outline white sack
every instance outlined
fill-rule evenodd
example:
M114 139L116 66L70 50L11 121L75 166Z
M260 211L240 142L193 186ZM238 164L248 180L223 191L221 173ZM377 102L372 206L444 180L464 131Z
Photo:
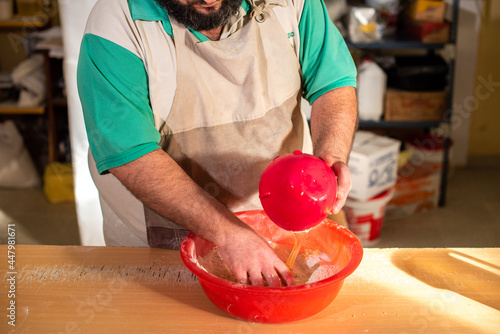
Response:
M44 66L44 59L42 55L36 54L20 63L12 72L12 81L20 90L20 94L18 102L18 107L37 107L41 105L45 98L46 88Z
M5 188L27 188L39 186L41 182L40 177L37 172L30 156L25 146L24 146L22 137L18 131L13 121L10 120L0 123L0 187Z

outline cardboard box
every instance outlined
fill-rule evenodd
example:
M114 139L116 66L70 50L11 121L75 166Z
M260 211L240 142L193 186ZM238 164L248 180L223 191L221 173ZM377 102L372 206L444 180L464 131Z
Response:
M386 220L393 220L408 217L420 212L424 212L438 207L441 179L441 173L435 170L427 164L417 165L413 165L409 163L400 170L395 187L394 194L392 198L387 205L385 214Z
M439 121L443 120L444 115L446 108L446 91L430 92L418 92L395 90L390 89L386 91L385 102L385 109L384 114L385 120L392 121Z
M448 43L450 39L450 22L423 22L413 21L407 20L404 25L404 31L405 35L412 39L417 40L423 43Z
M42 1L38 0L15 0L16 3L17 13L18 16L27 17L31 17L39 15L44 12L43 11Z
M439 0L415 0L410 3L407 12L407 16L411 19L415 21L440 22L443 22L445 17L446 9L446 2Z
M357 131L348 165L350 169L352 184L352 189L348 197L360 201L366 201L395 185L397 174L398 155L400 147L400 141L366 131Z

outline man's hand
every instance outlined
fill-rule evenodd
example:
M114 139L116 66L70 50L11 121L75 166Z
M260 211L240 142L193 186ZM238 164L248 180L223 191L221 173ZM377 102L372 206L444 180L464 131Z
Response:
M219 253L226 264L231 270L236 277L238 282L258 286L262 286L265 284L264 279L269 287L277 287L285 285L289 286L293 285L293 278L292 274L288 268L264 239L248 226L242 227L234 231L229 233L225 240L218 243Z
M350 191L352 187L350 171L346 163L339 158L334 156L327 152L322 152L317 155L332 169L337 177L337 197L332 210L332 214L337 214L342 208L346 202L347 196Z

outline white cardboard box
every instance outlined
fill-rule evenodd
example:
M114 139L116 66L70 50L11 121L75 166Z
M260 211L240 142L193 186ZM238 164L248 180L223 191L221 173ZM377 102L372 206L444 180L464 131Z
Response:
M400 141L388 137L377 135L371 132L365 131L357 131L354 142L348 165L350 170L352 182L352 189L349 194L349 198L361 201L366 201L395 185L397 176L397 168L398 156L400 148Z

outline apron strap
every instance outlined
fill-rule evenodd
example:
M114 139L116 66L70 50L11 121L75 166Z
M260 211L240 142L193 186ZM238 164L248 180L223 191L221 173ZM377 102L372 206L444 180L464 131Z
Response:
M261 23L265 21L268 17L272 6L276 6L287 7L288 5L287 0L265 0L261 1L255 0L249 0L251 7L250 17L255 19L257 22Z

